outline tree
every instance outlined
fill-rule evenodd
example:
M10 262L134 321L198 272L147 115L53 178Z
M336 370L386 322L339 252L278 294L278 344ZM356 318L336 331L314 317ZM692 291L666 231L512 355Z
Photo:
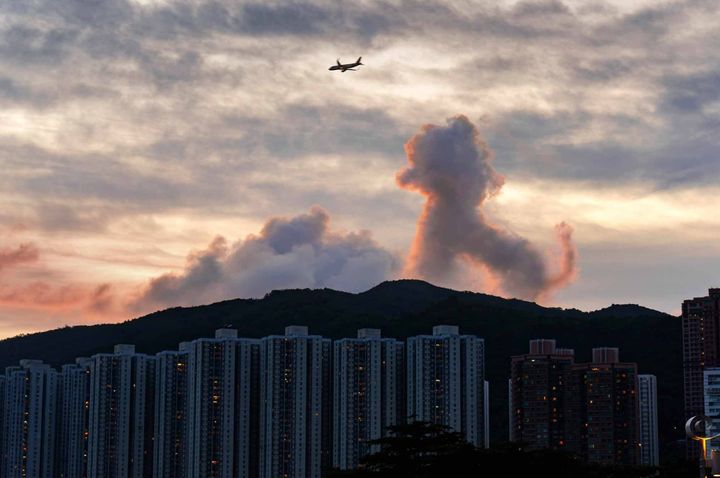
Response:
M475 478L479 476L508 478L533 477L574 478L642 478L654 476L665 477L655 469L627 467L614 467L586 464L577 457L565 452L549 450L526 450L522 444L506 443L488 450L476 448L465 441L462 435L444 426L421 422L415 422L389 428L388 436L372 442L380 447L379 451L364 458L361 469L343 472L336 471L328 476L338 478ZM669 473L668 477L677 476Z
M442 464L462 462L468 464L474 462L475 448L464 440L461 434L453 431L447 427L418 421L405 425L390 427L388 436L374 441L373 443L380 446L381 450L362 459L365 470L384 476L405 477L419 477L432 476Z

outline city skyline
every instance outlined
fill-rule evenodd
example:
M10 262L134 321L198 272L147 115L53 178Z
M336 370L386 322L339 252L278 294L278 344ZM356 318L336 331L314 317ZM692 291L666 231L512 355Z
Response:
M238 297L261 297L271 289L329 287L357 293L390 278L423 278L438 285L535 300L543 304L592 310L616 303L636 303L678 315L680 301L718 281L720 223L710 200L720 194L717 180L718 54L720 5L702 0L568 0L422 3L396 0L343 6L324 0L295 4L218 0L123 0L93 3L35 1L0 4L0 123L0 338L71 325L117 322L175 305L195 305ZM443 190L434 188L438 164L457 184L472 183L452 209L432 209ZM328 72L338 57L347 62L360 56L364 64L357 72ZM459 148L439 148L449 136Z
M359 329L357 339L332 340L310 333L307 326L287 325L284 335L272 335L257 339L238 337L237 329L217 329L213 338L200 338L178 344L177 349L151 355L137 353L133 344L117 344L111 352L102 352L61 367L60 372L39 360L22 359L19 365L7 367L0 377L0 472L5 476L88 478L165 477L201 476L210 478L269 477L322 478L333 466L347 470L357 469L363 457L372 451L367 442L387 436L389 427L416 420L407 416L406 376L425 384L457 389L442 409L437 409L423 419L462 433L474 445L487 447L487 397L460 386L459 377L473 375L480 379L479 391L485 386L483 339L460 334L457 326L435 326L432 335L416 337L421 341L434 338L433 349L443 344L446 351L427 363L444 370L443 374L422 367L422 357L406 361L404 344L393 339L382 339L378 329ZM357 429L367 419L368 431ZM368 372L382 381L367 380ZM357 348L348 355L352 342Z
M277 476L320 478L333 469L356 470L366 455L379 451L371 442L387 436L395 426L418 421L446 427L476 448L490 448L488 390L485 369L484 338L461 333L457 325L435 325L431 333L408 337L405 342L383 337L380 329L358 329L357 338L330 339L310 334L306 326L287 325L284 335L272 335L256 339L239 337L236 329L217 329L213 338L198 338L152 355L138 353L132 344L117 344L112 351L79 358L57 370L39 360L24 359L0 375L0 454L3 476L61 477L234 477ZM512 362L509 438L533 449L568 450L587 464L659 466L657 395L655 375L637 375L637 363L620 363L618 347L593 347L591 363L574 363L574 349L557 348L553 339L533 339L528 354L506 358ZM494 444L506 441L504 434L493 438Z

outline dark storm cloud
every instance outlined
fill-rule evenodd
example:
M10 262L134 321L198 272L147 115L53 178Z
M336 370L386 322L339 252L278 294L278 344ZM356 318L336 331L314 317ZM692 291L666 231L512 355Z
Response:
M362 291L394 274L397 264L393 255L375 243L367 231L340 233L329 230L329 214L320 208L313 208L309 213L290 218L273 218L267 221L258 235L251 235L230 247L223 237L217 237L205 250L189 254L185 269L179 273L168 273L153 279L132 306L137 310L149 310L155 307L183 304L195 304L235 297L259 297L274 289L293 288L317 288L328 287L350 291Z

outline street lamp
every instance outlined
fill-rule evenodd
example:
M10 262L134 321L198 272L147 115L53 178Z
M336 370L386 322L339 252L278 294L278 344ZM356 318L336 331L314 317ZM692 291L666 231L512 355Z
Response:
M714 435L706 435L708 426L712 423L712 419L703 415L697 415L687 420L685 427L686 435L692 439L701 442L702 457L700 461L700 478L720 477L720 473L717 472L717 467L715 462L718 461L718 456L715 452L711 456L712 469L708 468L707 459L707 442L713 439L720 437L720 434Z

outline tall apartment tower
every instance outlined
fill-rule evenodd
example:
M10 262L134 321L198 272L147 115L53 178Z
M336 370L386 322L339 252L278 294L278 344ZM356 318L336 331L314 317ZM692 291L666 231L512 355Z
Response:
M703 386L703 370L707 367L720 367L720 288L710 288L707 296L685 300L682 305L683 357L685 418L702 414L704 409ZM688 458L695 458L699 452L699 447L696 441L688 440Z
M188 367L187 466L185 476L209 478L248 478L257 476L258 414L258 364L259 342L254 339L238 338L235 329L218 329L214 338L204 338L191 341L188 350Z
M58 373L39 360L21 360L20 365L6 368L4 428L3 433L3 459L0 465L0 476L7 477L42 478L54 478L55 444L57 413Z
M594 348L592 363L573 365L569 390L570 396L568 449L579 455L586 461L593 463L616 465L636 465L638 461L638 436L637 367L635 363L619 363L619 353L617 348Z
M509 385L510 395L510 440L524 442L532 449L565 449L567 442L567 425L568 387L572 366L574 362L574 350L557 348L555 340L539 339L530 341L529 354L511 357L511 377Z
M185 474L187 438L188 394L188 362L190 343L184 342L180 344L179 351L163 351L156 355L155 435L154 448L154 478L184 478L189 475Z
M333 467L345 470L357 468L363 456L377 451L378 445L371 446L369 442L383 437L387 427L396 425L406 420L404 389L405 375L404 345L395 339L383 338L379 329L359 329L356 338L346 338L334 342L334 400Z
M710 422L706 424L705 434L708 436L715 436L720 434L720 367L708 367L703 371L704 389L704 415L710 418ZM720 437L709 441L707 448L707 454L706 459L711 459L711 452L720 450Z
M646 466L660 466L659 453L658 422L657 393L657 385L655 375L641 374L638 377L638 386L637 391L639 415L638 420L640 453L639 464Z
M91 387L89 403L90 415L88 455L88 478L140 478L152 475L152 469L155 367L155 358L142 354L136 354L134 345L116 345L113 354L107 353L94 355L90 364Z
M261 339L261 411L260 478L320 478L329 467L332 460L331 452L332 430L331 341L320 336L308 335L308 327L290 326L285 329L285 336L269 336Z
M484 386L483 390L484 394L483 406L484 406L483 412L484 420L484 443L486 448L489 448L490 442L490 388L488 380L484 380Z
M467 441L478 447L488 447L485 442L484 389L484 339L469 335L460 335L458 326L440 325L433 327L433 335L423 335L407 338L407 412L410 419L444 425L463 434Z
M3 471L3 463L5 463L4 446L4 436L6 432L5 423L4 413L5 407L5 401L6 379L5 375L0 375L0 473L4 472Z
M89 425L90 379L90 358L77 358L75 364L69 364L62 367L60 375L58 412L60 420L57 447L57 476L61 478L87 478Z

